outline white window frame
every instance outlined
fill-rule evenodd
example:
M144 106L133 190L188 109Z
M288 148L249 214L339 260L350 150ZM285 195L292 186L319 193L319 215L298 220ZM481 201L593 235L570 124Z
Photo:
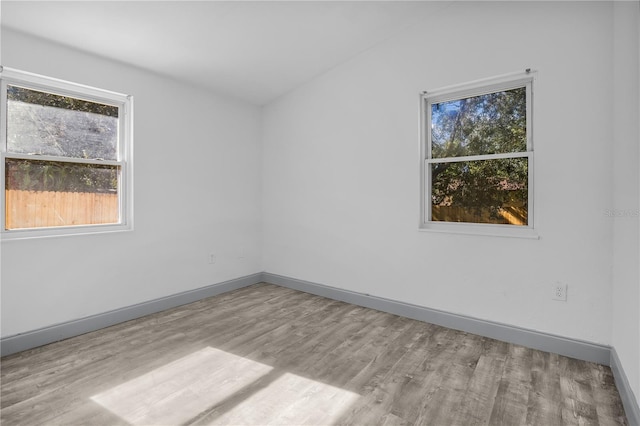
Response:
M0 66L0 139L0 143L2 195L0 197L0 218L1 222L0 235L3 241L8 240L115 232L133 230L133 100L132 96L18 70ZM5 167L6 159L20 159L120 166L120 173L118 185L119 209L119 222L114 224L95 224L6 230L6 214ZM7 85L21 87L118 107L118 144L116 160L90 160L40 155L29 155L7 152Z
M504 75L424 92L420 96L421 129L420 136L420 216L419 229L423 231L509 237L540 238L535 230L534 213L534 162L533 139L533 89L536 73L528 69L523 72ZM504 158L528 158L528 216L527 225L513 225L431 221L431 164L435 163L499 159ZM458 157L452 157L433 159L431 152L432 141L431 124L431 105L439 103L513 89L526 87L526 120L527 124L526 133L526 151L485 155Z

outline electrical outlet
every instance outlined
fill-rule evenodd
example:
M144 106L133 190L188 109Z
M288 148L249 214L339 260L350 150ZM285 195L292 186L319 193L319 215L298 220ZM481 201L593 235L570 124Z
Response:
M559 282L557 282L552 285L552 300L566 301L567 299L567 285Z
M209 255L208 262L210 264L215 264L216 262L216 255L214 253L210 253Z

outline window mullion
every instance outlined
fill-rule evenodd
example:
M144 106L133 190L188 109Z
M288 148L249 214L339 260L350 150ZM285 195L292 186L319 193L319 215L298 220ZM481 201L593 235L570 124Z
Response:
M64 157L43 155L23 154L19 154L8 152L3 154L5 158L12 159L33 161L52 162L62 162L80 164L102 165L109 166L124 166L124 161L95 159L85 159L69 157Z
M527 157L531 154L527 150L522 152L505 153L497 154L490 154L467 156L453 157L435 158L431 158L427 159L427 164L440 163L447 163L460 162L475 161L497 159L518 158Z

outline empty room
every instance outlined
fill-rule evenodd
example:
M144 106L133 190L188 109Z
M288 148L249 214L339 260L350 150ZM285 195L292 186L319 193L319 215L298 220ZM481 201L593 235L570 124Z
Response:
M1 245L0 423L4 426L25 425L640 425L640 1L5 1L0 3Z

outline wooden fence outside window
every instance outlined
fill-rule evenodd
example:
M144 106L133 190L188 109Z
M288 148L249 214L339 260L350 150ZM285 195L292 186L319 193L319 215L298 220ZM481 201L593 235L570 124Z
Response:
M16 229L63 226L119 223L119 205L118 195L113 193L64 192L13 190L7 189L6 193L6 212L5 229Z
M490 209L486 208L477 210L476 209L457 206L432 206L432 220L436 221L459 222L496 224L527 225L528 217L527 207L519 206L504 206L498 210L496 217L492 216Z

